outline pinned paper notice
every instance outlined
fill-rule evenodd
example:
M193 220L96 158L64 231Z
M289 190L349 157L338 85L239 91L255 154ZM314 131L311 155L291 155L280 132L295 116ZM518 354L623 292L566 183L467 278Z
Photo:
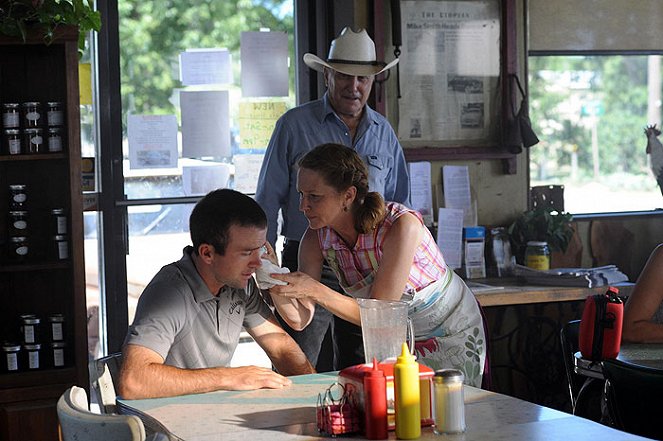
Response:
M213 48L211 49L188 49L184 52L180 52L180 79L183 85L225 84L232 84L231 56L227 48Z
M447 266L453 269L461 268L462 262L462 242L463 220L463 210L457 209L439 208L438 221L438 225L437 244L441 251Z
M431 183L431 166L430 162L415 162L409 164L409 170L411 193L411 198L412 208L418 211L422 215L425 225L430 226L433 224L432 192Z
M207 165L198 165L192 166L184 165L182 169L182 176L184 193L188 196L195 195L203 195L215 189L227 187L228 180L230 175L230 165L221 163L215 164Z
M91 70L91 63L79 63L79 99L81 105L92 105L92 93Z
M264 155L260 154L237 154L233 156L233 161L235 166L234 185L235 190L243 193L254 194L256 190L258 177L262 164Z
M180 102L182 118L182 156L190 158L213 157L230 157L229 97L228 91L212 91L186 92L182 91L180 95Z
M288 96L289 92L288 57L288 38L286 32L242 32L240 38L242 97L278 97Z
M471 197L470 186L469 171L467 166L456 166L446 165L442 167L443 179L443 187L444 191L445 207L463 210L464 216L463 226L472 226L476 225L476 217L474 213Z
M129 159L130 169L161 168L177 168L178 153L177 148L177 119L175 115L128 115L127 122L127 131L129 151Z
M286 108L285 102L268 101L270 102L241 102L239 105L239 115L240 149L266 149L272 134L277 119L285 112Z

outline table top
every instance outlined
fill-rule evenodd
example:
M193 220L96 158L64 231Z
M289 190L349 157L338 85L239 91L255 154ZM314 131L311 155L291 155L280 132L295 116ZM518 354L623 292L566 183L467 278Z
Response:
M583 300L589 295L606 293L608 286L604 286L591 288L585 287L524 285L514 278L479 279L468 280L470 287L483 307L518 305L525 304ZM620 291L620 295L629 296L635 284L629 283L621 283L616 285ZM490 286L493 288L472 288L472 282Z
M616 359L623 361L643 366L661 369L663 369L663 344L658 343L625 343L620 346L620 351ZM579 374L594 378L603 379L603 376L600 362L596 362L583 358L581 352L576 352L574 355L575 372Z
M337 380L336 372L291 377L294 384L289 388L277 390L264 389L252 391L222 391L160 399L128 400L118 399L118 408L121 413L139 415L149 429L169 432L173 438L189 441L296 441L326 439L316 429L316 406L318 395ZM466 386L465 393L467 431L463 434L443 437L434 434L431 427L422 428L421 440L437 440L452 438L465 441L482 440L584 440L645 440L585 419L508 396ZM363 439L360 434L336 439ZM389 440L396 439L395 434L390 431Z

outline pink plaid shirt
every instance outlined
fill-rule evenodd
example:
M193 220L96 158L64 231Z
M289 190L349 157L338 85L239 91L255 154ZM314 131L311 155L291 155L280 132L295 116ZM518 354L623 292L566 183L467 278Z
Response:
M324 256L327 250L333 249L337 265L330 262L331 268L339 268L342 274L337 274L343 286L352 286L369 276L378 266L383 254L383 245L385 238L393 223L401 216L406 213L413 213L422 224L424 234L415 254L406 286L404 291L412 289L417 291L442 278L446 271L446 265L441 253L428 229L423 224L422 217L416 210L412 210L401 204L394 202L387 202L387 215L374 231L364 234L360 234L354 248L350 249L336 232L328 227L323 227L317 231L319 243Z

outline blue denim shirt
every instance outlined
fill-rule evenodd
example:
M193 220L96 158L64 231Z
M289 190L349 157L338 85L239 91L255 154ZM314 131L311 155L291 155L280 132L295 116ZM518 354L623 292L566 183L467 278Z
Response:
M407 167L402 148L392 127L386 119L367 105L353 142L348 128L332 108L326 94L322 99L310 102L289 110L277 121L265 155L259 176L255 198L268 215L268 230L267 239L272 245L276 242L279 209L283 218L282 235L289 239L300 240L308 225L306 218L299 210L299 197L296 187L297 170L295 165L303 155L318 145L333 142L354 148L368 166L369 172L369 190L380 192L387 201L395 201L410 206L410 187Z

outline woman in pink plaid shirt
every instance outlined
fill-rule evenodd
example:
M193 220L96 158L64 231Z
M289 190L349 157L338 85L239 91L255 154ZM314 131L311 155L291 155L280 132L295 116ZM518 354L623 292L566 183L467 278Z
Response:
M459 277L447 267L440 251L418 212L398 203L384 201L379 193L368 191L368 169L353 149L337 144L324 144L315 148L300 159L297 184L300 195L300 209L308 219L309 226L302 239L299 251L299 271L291 274L272 274L273 278L288 282L269 289L275 304L283 316L294 329L302 329L310 322L316 304L323 306L338 317L356 325L361 326L359 307L355 298L371 298L387 300L404 300L409 302L408 314L413 323L418 361L433 369L454 368L462 370L467 384L480 387L487 348L480 310L474 295ZM334 270L346 295L333 291L319 282L323 260Z

